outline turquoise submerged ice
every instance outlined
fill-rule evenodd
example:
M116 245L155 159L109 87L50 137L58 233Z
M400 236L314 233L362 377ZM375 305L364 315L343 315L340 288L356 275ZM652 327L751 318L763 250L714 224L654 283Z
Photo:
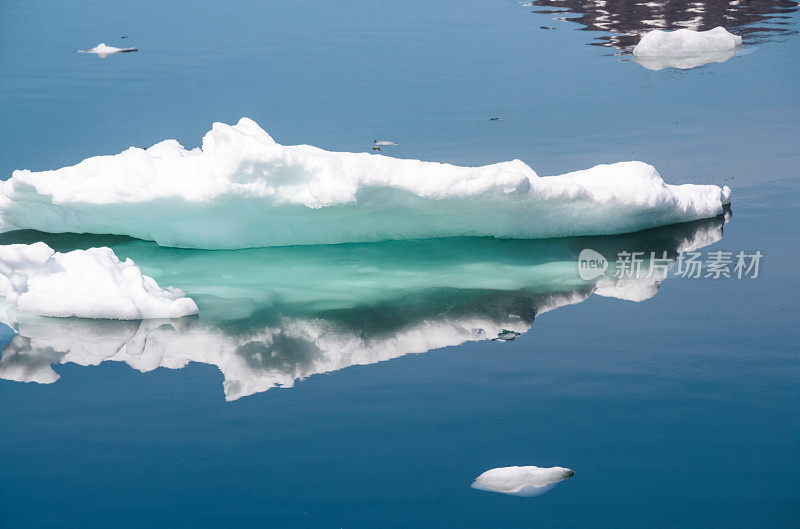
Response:
M186 150L175 140L166 140L147 149L131 148L117 155L91 157L74 166L43 172L16 170L0 191L0 227L4 232L25 227L51 233L67 232L128 235L168 246L221 249L307 244L320 244L456 236L491 236L507 238L535 238L622 233L718 215L730 198L730 189L709 185L667 185L652 166L639 162L616 163L557 176L539 177L528 165L518 160L479 167L466 167L362 153L331 152L307 145L282 146L251 120L244 118L234 127L216 122L203 139L201 148Z

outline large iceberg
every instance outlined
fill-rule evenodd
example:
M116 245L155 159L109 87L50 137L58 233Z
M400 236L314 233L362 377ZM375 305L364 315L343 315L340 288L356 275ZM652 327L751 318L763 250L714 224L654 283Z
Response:
M570 478L575 474L573 470L562 467L511 466L491 469L478 476L473 483L472 487L481 490L519 496L533 496L538 495L548 490L557 483Z
M126 320L150 318L175 318L198 313L197 305L181 291L170 287L162 290L152 278L142 274L134 262L129 259L121 262L110 248L93 248L65 253L56 252L44 242L29 244L0 245L0 307L5 313L6 322L15 319L18 313L55 317L101 318Z
M243 117L234 127L216 122L203 139L201 148L186 150L175 140L166 140L147 149L131 148L117 155L91 157L74 166L44 172L17 170L0 188L0 230L33 229L51 233L63 232L128 235L167 246L213 249L223 249L306 244L322 244L458 236L492 236L506 238L535 238L622 233L717 216L730 199L730 190L712 185L667 185L652 166L639 162L615 163L557 176L539 177L528 165L518 160L479 167L467 167L363 153L332 152L306 145L284 146L277 143L253 121Z
M182 318L121 321L52 318L24 315L13 321L3 320L17 332L0 358L0 379L52 383L59 377L51 365L70 363L87 366L109 361L122 362L142 372L162 367L176 370L194 362L216 365L223 374L225 399L232 400L276 387L291 387L296 380L352 366L372 363L470 341L495 340L501 342L530 330L535 319L558 307L578 303L593 294L638 302L655 295L669 270L651 260L651 256L673 263L681 252L695 251L721 239L725 217L710 219L623 235L535 240L503 240L488 238L459 238L336 245L279 247L220 252L166 248L142 240L107 236L99 239L118 254L132 257L143 272L187 291L200 307L199 315ZM45 238L49 245L62 251L97 245L97 236L51 235L34 232L15 232L0 237L20 243ZM579 274L578 257L587 247L608 259L609 267L602 275L586 280ZM622 274L615 258L621 252L641 252L644 257L638 277Z
M714 62L724 62L731 58L736 52L737 47L742 44L742 37L732 34L722 27L717 27L707 31L696 31L684 28L673 31L654 30L645 34L633 50L634 59L641 65L652 70L659 70L669 67L681 69L688 69Z

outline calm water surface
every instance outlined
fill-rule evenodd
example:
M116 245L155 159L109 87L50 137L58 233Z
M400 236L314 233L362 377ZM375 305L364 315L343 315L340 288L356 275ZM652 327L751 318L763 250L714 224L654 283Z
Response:
M726 16L732 5L703 2L699 29L726 19L745 37L744 48L729 60L690 70L647 70L629 58L629 35L650 27L686 25L688 4L669 3L660 20L643 8L621 18L613 3L537 2L532 7L509 1L218 3L3 2L0 8L0 173L6 179L14 169L50 169L172 137L193 148L213 122L252 117L282 144L306 143L334 150L367 151L376 136L399 142L384 154L471 165L520 158L544 176L632 158L654 164L668 182L726 184L734 188L732 216L625 236L555 241L452 240L226 252L171 250L128 238L52 236L27 232L2 235L3 244L44 239L60 250L107 244L164 283L197 292L200 318L156 325L30 319L3 354L0 365L0 380L0 527L797 527L800 522L800 378L798 302L800 79L796 2L756 2ZM758 279L686 279L670 274L645 294L627 287L601 297L566 272L581 248L677 252L690 239L703 251L763 252ZM473 490L469 483L488 468L519 464L570 467L576 475L539 498L519 498ZM101 59L70 52L102 43L139 47L140 52ZM297 331L311 319L325 331L318 335ZM491 341L506 329L516 339Z

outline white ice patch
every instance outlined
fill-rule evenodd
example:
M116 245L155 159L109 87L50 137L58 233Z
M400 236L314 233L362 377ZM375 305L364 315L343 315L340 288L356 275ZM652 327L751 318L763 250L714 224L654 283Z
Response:
M471 486L476 489L518 496L535 496L547 491L553 485L571 477L575 474L571 469L560 467L554 467L544 468L536 466L511 466L491 469L478 476Z
M722 62L732 56L736 47L741 45L742 37L732 34L722 27L718 27L707 31L696 31L684 28L673 31L654 30L645 34L634 49L633 53L638 62L641 58L646 68L649 63L655 69L660 69L657 65L672 66L679 68L688 68L709 62Z
M63 253L56 252L45 243L39 242L31 245L17 244L0 246L0 303L4 313L4 322L16 319L9 312L55 317L72 317L128 320L152 318L175 318L198 313L198 309L193 300L186 297L182 291L168 287L164 290L150 277L144 275L131 259L120 261L110 248L94 248Z
M132 147L117 155L91 157L74 166L51 171L17 170L0 188L0 231L27 228L53 233L68 232L128 235L170 246L216 249L305 244L320 244L456 236L493 236L507 238L534 238L625 233L658 226L717 216L730 200L730 189L709 185L667 185L652 166L639 162L623 162L557 176L540 177L520 159L475 168L362 153L331 152L307 145L285 146L278 144L253 121L243 117L235 127L216 122L203 139L202 148L187 150L174 140L163 141L146 150Z
M125 53L139 51L135 48L120 48L106 45L105 43L101 43L96 46L92 48L81 50L76 50L76 52L81 53L97 54L100 58L104 58L110 55L118 53Z

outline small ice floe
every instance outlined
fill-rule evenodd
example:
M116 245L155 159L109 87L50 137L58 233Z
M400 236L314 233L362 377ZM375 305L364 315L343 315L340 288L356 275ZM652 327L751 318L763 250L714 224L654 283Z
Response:
M500 122L504 121L504 119L500 117L493 117L488 120L495 122Z
M96 46L92 48L80 50L74 50L78 53L88 53L95 54L102 58L104 58L110 55L118 53L122 53L137 52L139 48L120 48L109 46L104 43L101 43Z
M483 473L475 479L470 487L481 490L519 496L537 496L546 492L558 483L574 476L574 471L570 469L561 467L551 467L547 468L534 466L511 466L491 469Z
M379 146L391 146L398 145L396 142L392 141L383 140L379 140L375 139L373 142L374 145Z
M196 304L180 290L169 287L162 289L151 277L144 275L132 260L120 261L110 248L105 247L61 253L55 251L43 242L28 245L24 244L0 245L0 307L6 315L5 321L13 320L9 311L42 316L129 320L157 318L177 318L199 313Z
M502 329L502 330L497 337L492 339L492 341L514 341L516 337L521 335L521 333L512 330Z
M711 30L700 32L688 29L681 29L673 31L653 30L644 35L633 51L635 61L647 69L658 70L669 67L684 69L692 68L713 62L723 62L729 59L736 53L737 47L741 45L742 38L729 32L725 28L717 27Z

